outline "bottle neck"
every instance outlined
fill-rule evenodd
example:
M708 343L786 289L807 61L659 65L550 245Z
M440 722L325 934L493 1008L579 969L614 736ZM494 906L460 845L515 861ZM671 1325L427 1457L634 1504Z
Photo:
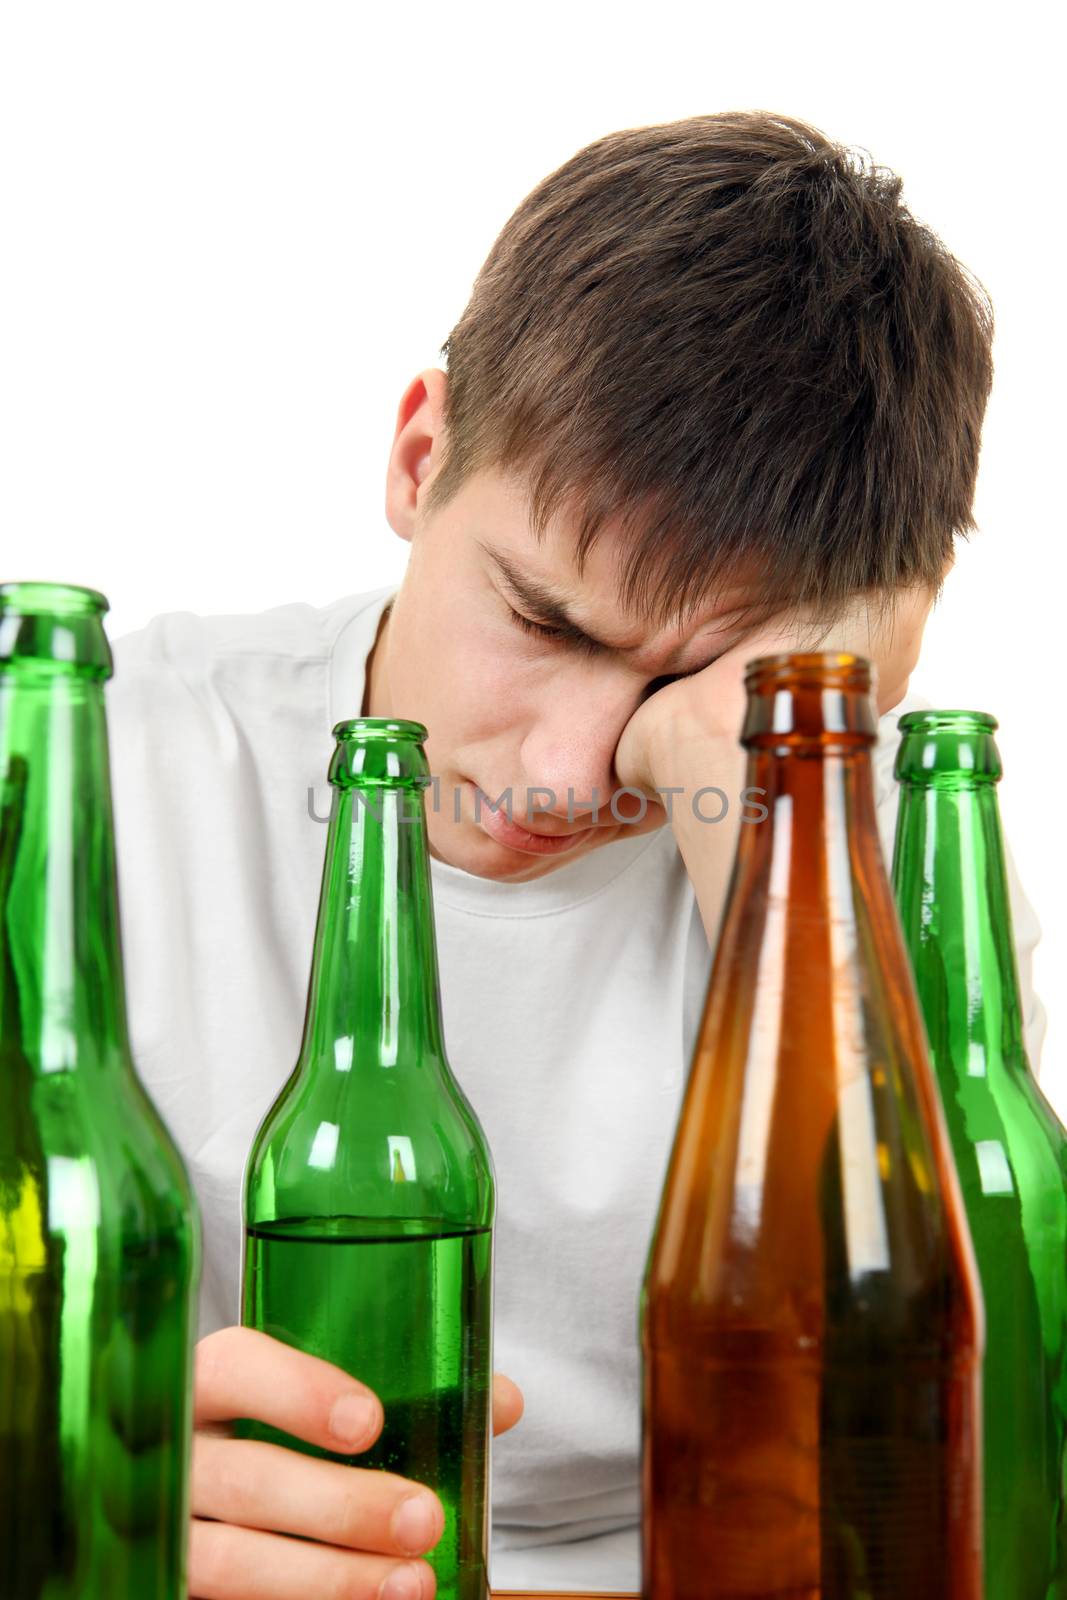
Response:
M926 1021L934 1065L970 1079L994 1079L1001 1074L1029 1076L1022 1025L1014 939L1000 819L994 781L980 778L948 784L901 781L894 867L894 883L904 932Z
M42 673L0 673L0 1039L20 1053L34 1074L74 1071L126 1071L130 1063L120 937L104 683L99 677Z
M763 821L741 826L733 905L767 903L768 925L791 923L789 942L810 949L812 940L826 944L822 954L834 974L885 941L896 917L878 833L871 756L879 732L866 660L846 653L795 653L757 659L746 671L748 698L741 740L748 751L747 786L762 791L769 814ZM899 951L886 951L891 970ZM859 922L864 924L861 949L857 947Z
M821 751L750 748L745 784L763 791L762 802L769 813L764 820L741 826L736 873L748 877L764 876L773 914L775 907L801 920L811 917L831 941L855 936L845 932L869 906L881 908L891 899L886 868L879 841L870 750L866 742Z
M434 1062L444 1069L445 1058L428 844L421 789L381 783L336 788L329 830L300 1063L302 1069L407 1071Z

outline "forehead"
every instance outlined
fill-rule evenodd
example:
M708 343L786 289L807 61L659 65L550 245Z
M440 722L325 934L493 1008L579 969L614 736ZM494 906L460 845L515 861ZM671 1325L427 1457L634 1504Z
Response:
M741 640L750 627L737 612L738 603L751 598L751 588L720 586L716 598L657 622L626 607L620 596L618 540L609 524L593 544L581 570L575 557L575 534L558 518L538 537L519 498L503 496L488 518L489 505L483 502L472 527L475 547L492 583L511 605L536 621L550 626L562 641L591 647L603 655L619 657L632 669L652 677L696 672Z
M620 521L606 521L579 566L577 556L579 515L554 514L541 533L534 528L528 498L520 481L489 472L479 474L468 523L487 567L509 585L514 578L528 582L599 634L610 632L617 648L635 647L656 641L671 642L738 618L742 609L758 605L762 587L758 576L709 570L706 596L656 616L625 600L622 582L626 552Z

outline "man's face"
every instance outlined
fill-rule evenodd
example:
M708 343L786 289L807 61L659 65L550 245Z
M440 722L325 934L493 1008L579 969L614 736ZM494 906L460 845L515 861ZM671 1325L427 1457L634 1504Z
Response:
M623 819L641 814L640 798L619 793L613 755L627 721L663 678L700 671L738 639L727 608L707 608L680 626L650 627L623 613L617 601L616 551L608 528L593 546L580 581L572 557L573 533L556 521L540 543L530 529L524 497L515 481L487 471L470 478L452 501L434 516L413 516L410 558L401 588L382 624L370 664L366 713L420 720L428 729L426 752L438 787L427 791L426 811L432 855L473 874L515 883L541 877L597 847L665 825L666 809L650 802L642 821L617 821L610 807ZM525 628L516 616L544 622L530 591L538 587L562 602L572 623L598 644Z

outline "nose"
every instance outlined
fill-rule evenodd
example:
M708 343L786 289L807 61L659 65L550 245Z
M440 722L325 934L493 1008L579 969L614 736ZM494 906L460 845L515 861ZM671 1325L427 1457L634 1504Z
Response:
M608 807L619 786L613 758L622 731L638 700L632 699L614 709L602 702L553 707L528 734L521 749L525 788L519 807L536 827L538 817L559 819L564 825L558 831L591 825L595 820L599 823L614 821Z

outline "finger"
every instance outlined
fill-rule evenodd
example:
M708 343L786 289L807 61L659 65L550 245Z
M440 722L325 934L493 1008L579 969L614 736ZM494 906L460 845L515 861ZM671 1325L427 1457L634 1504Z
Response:
M497 1435L510 1430L521 1418L524 1411L524 1398L521 1390L511 1379L502 1374L493 1374L492 1404L493 1422L493 1434Z
M274 1426L307 1442L342 1454L366 1449L380 1432L384 1419L381 1403L369 1388L331 1364L252 1329L231 1326L205 1338L197 1345L194 1400L196 1426L246 1417Z
M191 1600L308 1600L309 1596L356 1600L432 1600L437 1586L433 1571L424 1560L398 1563L386 1557L360 1554L263 1532L194 1518L190 1529L188 1594Z
M325 1543L389 1555L409 1557L425 1553L437 1544L444 1530L444 1510L438 1497L429 1489L393 1473L325 1462L270 1443L227 1439L198 1435L194 1440L190 1507L194 1515L232 1524L295 1535Z

